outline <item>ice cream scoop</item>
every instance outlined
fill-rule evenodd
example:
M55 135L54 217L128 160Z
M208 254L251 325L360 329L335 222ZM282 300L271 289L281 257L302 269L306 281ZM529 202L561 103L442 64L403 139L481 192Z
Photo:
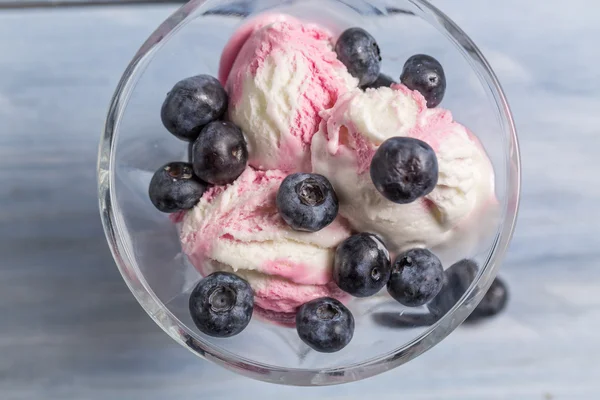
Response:
M419 93L399 84L376 89L356 90L343 94L332 108L321 113L323 120L318 133L313 137L312 146L313 171L328 177L338 195L341 215L347 219L354 230L377 233L382 236L390 251L397 253L414 247L431 248L445 262L451 262L469 253L493 224L495 204L493 168L485 152L477 140L465 127L454 121L450 112L440 108L428 109L424 97ZM430 193L408 204L396 204L383 197L374 186L369 173L370 162L379 145L387 139L395 136L405 136L422 140L432 147L437 156L439 172L437 185Z
M215 186L207 191L195 208L186 213L183 219L180 236L183 249L194 266L205 276L216 271L233 272L249 282L254 291L255 307L269 315L270 319L281 321L293 321L297 308L307 301L326 296L342 299L346 297L332 281L332 270L335 247L351 234L344 221L339 218L323 229L315 233L295 231L283 221L276 208L276 197L277 191L286 174L280 171L258 171L249 167L233 184L226 186Z
M241 128L247 138L249 147L249 164L258 169L277 169L287 171L310 172L310 146L313 135L317 132L321 119L320 112L333 106L340 95L356 87L359 82L349 74L346 68L337 58L332 46L332 37L329 32L315 25L302 23L292 17L280 16L269 16L242 27L226 47L221 59L220 79L226 81L225 87L229 95L228 118Z

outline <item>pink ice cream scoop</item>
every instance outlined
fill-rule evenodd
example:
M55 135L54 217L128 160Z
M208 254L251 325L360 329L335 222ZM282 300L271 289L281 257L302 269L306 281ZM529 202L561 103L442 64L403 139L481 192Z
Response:
M414 247L426 247L432 249L445 263L451 263L473 252L479 243L484 243L491 228L495 227L495 211L494 175L491 163L479 142L465 127L454 121L450 112L441 108L428 109L423 95L400 84L376 89L357 90L343 94L333 108L322 112L323 122L312 143L312 156L313 170L328 177L335 189L340 202L340 214L346 218L354 230L373 232L382 236L390 251L397 252ZM426 141L436 152L439 168L438 182L433 191L426 196L410 204L396 204L386 199L377 191L370 178L369 169L371 160L380 143L393 136L407 136Z
M219 74L230 97L228 112L229 118L241 128L246 135L249 147L249 164L258 169L277 169L285 171L310 171L310 145L321 121L320 112L333 106L340 95L356 87L358 82L348 72L346 68L337 58L332 46L332 35L316 25L302 23L292 17L272 15L243 26L228 43L222 56Z
M255 304L259 313L273 320L288 324L294 321L296 309L307 301L326 296L342 299L347 298L332 281L332 269L335 247L351 234L344 221L339 218L321 231L313 233L294 231L282 220L277 211L275 200L277 191L286 174L278 170L258 171L250 167L232 184L227 186L213 187L206 192L198 204L183 217L180 236L183 249L192 263L204 276L218 270L233 272L250 282L255 294Z

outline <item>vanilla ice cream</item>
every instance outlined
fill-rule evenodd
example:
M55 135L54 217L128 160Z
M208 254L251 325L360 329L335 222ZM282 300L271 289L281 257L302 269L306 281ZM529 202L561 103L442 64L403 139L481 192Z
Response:
M277 191L286 174L278 170L258 171L249 167L232 185L213 187L206 192L198 204L184 215L180 235L183 249L194 266L205 276L217 270L234 272L249 282L255 293L255 304L269 319L282 322L293 320L297 307L316 298L327 296L343 299L345 295L332 281L332 270L335 247L350 235L349 229L339 218L321 231L313 233L294 231L279 216L275 202Z
M495 205L494 176L490 161L478 141L465 127L454 121L450 112L440 108L428 109L422 95L401 85L376 89L356 90L344 94L332 108L321 113L323 119L318 133L312 139L312 159L313 171L328 177L336 191L340 202L340 214L347 219L354 230L372 232L382 236L391 252L398 252L414 247L426 247L432 249L445 262L451 262L468 254L493 223ZM375 188L369 174L370 162L380 143L393 136L409 136L425 141L435 150L438 159L439 177L435 189L425 197L409 204L396 204L383 197Z
M337 59L332 47L332 35L316 25L304 24L293 18L282 16L271 16L257 21L250 25L242 27L226 47L221 59L220 76L230 97L228 113L229 119L241 128L247 137L249 149L249 165L259 169L277 169L287 171L310 171L310 143L321 122L320 112L333 106L340 95L356 87L358 81L349 74L345 66Z

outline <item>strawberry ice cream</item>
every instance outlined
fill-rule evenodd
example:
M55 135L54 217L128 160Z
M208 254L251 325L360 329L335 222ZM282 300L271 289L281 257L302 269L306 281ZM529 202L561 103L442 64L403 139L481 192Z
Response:
M335 247L350 235L350 231L342 220L338 218L330 225L316 233L293 231L279 216L275 203L277 191L286 174L277 170L257 171L250 167L233 184L226 186L216 186L208 190L194 209L185 214L181 228L181 240L183 249L194 266L205 276L217 270L234 272L249 282L255 294L255 304L269 319L287 323L292 320L298 307L308 301L325 296L341 299L345 297L341 291L332 281L332 266Z
M347 219L354 230L373 232L381 235L391 252L397 252L416 247L429 247L447 263L465 256L465 251L472 250L493 220L495 200L493 170L485 152L477 140L465 127L454 121L450 112L440 108L427 108L425 100L419 92L410 90L401 84L377 89L357 90L344 94L331 109L322 112L323 121L312 142L312 163L314 172L327 176L338 194L341 215ZM379 145L392 136L409 136L424 141L432 147L438 157L439 177L435 189L423 198L409 204L396 204L383 197L372 183L369 172L370 162Z
M291 17L273 15L255 21L241 28L234 36L226 47L221 59L219 75L230 97L228 113L229 119L241 128L247 138L249 150L249 164L258 169L277 169L285 171L310 171L310 146L312 138L318 129L321 118L319 114L322 110L332 107L340 95L356 87L358 81L349 74L346 68L337 58L332 48L332 35L316 25L304 24Z

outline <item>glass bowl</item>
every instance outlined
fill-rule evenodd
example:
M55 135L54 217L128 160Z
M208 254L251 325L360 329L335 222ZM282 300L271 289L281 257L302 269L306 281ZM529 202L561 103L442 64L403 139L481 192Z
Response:
M113 97L100 147L98 169L100 209L106 236L117 264L132 293L154 321L174 339L199 356L249 377L270 382L293 385L330 385L363 379L391 369L409 361L438 343L463 322L481 299L493 280L510 241L517 213L520 182L520 168L517 138L509 107L496 77L481 53L465 33L440 11L424 0L270 0L256 1L224 0L194 0L184 5L163 23L140 48L127 68ZM422 308L414 315L384 295L351 303L351 310L357 320L353 341L339 353L325 354L313 351L298 338L295 330L274 325L253 318L246 330L234 338L220 339L203 335L194 326L187 307L189 293L201 277L181 251L175 223L152 206L147 194L149 181L154 171L166 162L187 159L187 145L166 132L160 121L160 108L165 95L176 81L202 72L217 76L220 53L233 32L247 19L266 11L285 13L335 29L361 25L376 37L384 55L382 71L398 78L406 58L417 53L432 54L441 61L447 74L448 89L442 106L452 111L455 118L477 134L494 167L500 216L489 239L464 256L474 259L481 266L469 288L455 305L440 318L424 323ZM385 315L393 318L386 323Z

